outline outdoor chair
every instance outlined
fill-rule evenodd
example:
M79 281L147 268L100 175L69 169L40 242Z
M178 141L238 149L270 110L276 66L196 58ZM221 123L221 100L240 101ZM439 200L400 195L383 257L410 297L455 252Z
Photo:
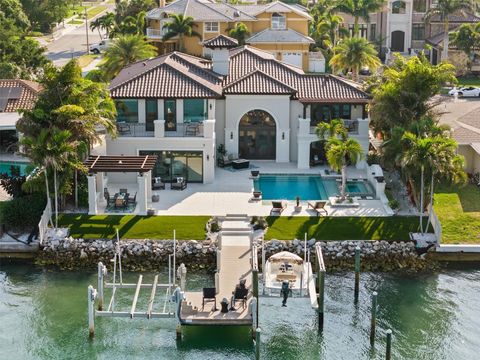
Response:
M209 302L213 302L214 304L213 311L217 311L216 304L216 288L203 288L202 308L202 312L203 311L205 303Z
M124 188L120 188L122 189L119 189L119 193L124 194L128 194L128 189Z
M325 215L328 215L328 211L325 208L326 203L327 205L327 201L316 201L316 202L312 204L313 203L308 202L308 204L307 208L309 208L311 207L316 213L319 217L321 212L325 212Z
M276 214L280 215L286 208L287 207L287 203L284 201L272 201L272 208L270 212L270 215L274 215Z
M224 156L219 156L217 161L217 165L222 168L226 167L227 166L231 166L232 164L232 160L226 155L222 155Z
M117 123L117 127L118 133L122 135L126 134L130 134L131 131L130 126L129 124L123 123Z
M110 196L109 192L105 188L104 193L104 197L107 202L107 206L109 206L115 204L116 198L116 196Z
M257 201L261 200L262 198L262 192L260 191L253 191L253 195L252 200Z
M186 189L187 185L187 183L185 179L181 177L177 177L179 178L174 179L171 184L171 189L174 190L182 190Z
M162 180L161 177L156 177L152 179L152 190L165 190L165 184Z
M260 171L258 170L251 170L251 178L256 179L259 175Z
M127 205L130 204L136 205L134 204L136 204L136 200L137 192L136 192L133 198L129 196L127 199Z
M236 302L237 301L241 301L243 309L245 309L247 304L248 289L246 288L244 288L236 287L233 296L233 302L232 307L234 307Z

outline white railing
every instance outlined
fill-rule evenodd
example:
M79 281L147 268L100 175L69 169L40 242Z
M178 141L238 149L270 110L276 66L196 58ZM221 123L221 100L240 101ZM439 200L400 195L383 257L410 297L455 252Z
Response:
M51 208L51 203L50 199L48 199L47 204L42 215L38 225L39 229L39 244L41 245L43 242L46 236L48 229L48 224L51 218L52 211Z
M438 246L439 245L440 245L442 237L442 226L439 220L437 215L434 210L432 206L430 204L429 209L429 214L433 229L436 236Z
M146 33L148 38L162 38L165 32L163 30L151 28L147 28L146 31L147 29Z
M359 130L359 122L358 120L350 119L342 119L342 121L344 125L348 131L349 134L358 134ZM310 134L316 134L316 126L310 126Z

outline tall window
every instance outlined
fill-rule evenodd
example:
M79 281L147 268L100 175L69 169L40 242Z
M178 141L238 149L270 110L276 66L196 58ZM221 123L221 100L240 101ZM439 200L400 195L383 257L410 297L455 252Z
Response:
M417 23L412 25L412 40L424 40L425 38L425 25L422 23Z
M367 37L367 24L358 24L358 26L359 36L366 39ZM349 28L350 36L354 37L354 24L349 24Z
M205 32L218 32L219 30L219 26L218 22L205 22Z
M123 100L115 100L115 104L117 111L117 122L138 123L138 100L128 99Z
M145 103L146 109L146 130L149 131L154 131L154 120L158 120L158 104L157 99L147 99Z
M184 103L184 122L197 122L202 121L207 119L207 99L185 99L183 103Z
M414 0L413 3L413 8L414 12L421 13L425 13L426 11L426 0Z
M272 16L271 25L272 23L272 29L280 30L285 29L286 29L286 19L284 15L277 13L273 13Z
M370 32L369 37L370 41L375 41L376 39L376 24L370 24Z
M311 126L316 126L320 122L329 122L333 119L337 119L339 118L348 120L351 119L351 104L321 104L315 103L311 105Z
M392 4L392 13L395 14L405 14L406 12L406 3L403 1L394 1Z
M165 99L164 102L164 110L165 130L168 131L176 131L176 100L172 99Z

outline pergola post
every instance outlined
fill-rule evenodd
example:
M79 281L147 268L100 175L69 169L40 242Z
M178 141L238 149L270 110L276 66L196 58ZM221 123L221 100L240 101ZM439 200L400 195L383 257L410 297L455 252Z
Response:
M137 178L138 186L137 202L138 212L139 215L146 215L147 213L147 182L148 176L142 176L146 174L139 174Z
M147 205L149 200L150 199L152 198L152 185L151 187L152 181L152 172L151 170L143 174L147 179L146 178L147 186Z
M95 174L93 174L87 176L88 182L88 195L89 211L89 215L95 215L98 213L97 204L97 199L96 182L96 178Z

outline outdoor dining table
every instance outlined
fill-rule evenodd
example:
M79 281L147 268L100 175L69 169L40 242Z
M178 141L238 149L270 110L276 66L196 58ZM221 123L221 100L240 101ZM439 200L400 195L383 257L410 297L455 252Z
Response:
M123 207L125 206L125 202L126 194L124 193L117 193L115 197L115 207Z

